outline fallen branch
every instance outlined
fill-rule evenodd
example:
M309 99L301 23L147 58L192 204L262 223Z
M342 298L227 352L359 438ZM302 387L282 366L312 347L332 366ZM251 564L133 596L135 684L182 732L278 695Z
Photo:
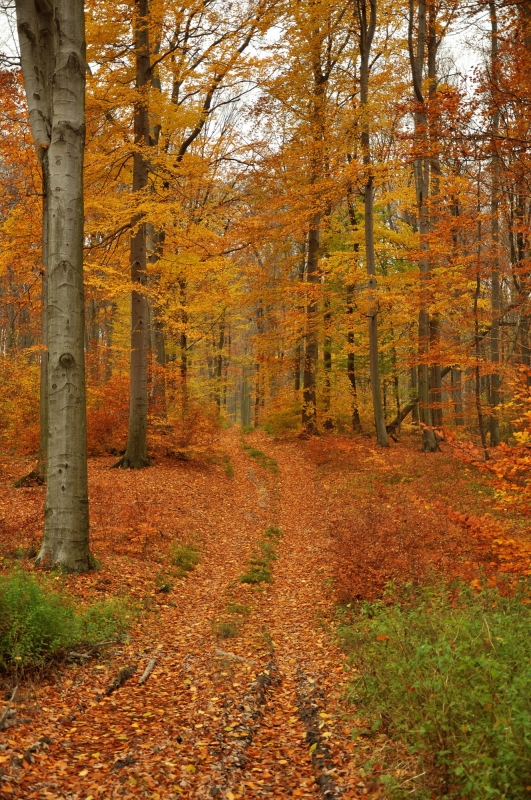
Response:
M148 662L146 667L142 675L138 681L138 685L142 685L146 682L153 671L157 660L156 658L151 658Z
M128 666L123 668L118 674L114 681L106 687L105 694L108 696L119 688L134 675L137 669L137 665L133 666Z
M10 698L0 718L0 729L3 729L6 720L9 714L11 706L15 699L17 695L18 691L18 683L14 688Z
M253 666L253 662L243 657L236 654L224 651L218 648L215 648L215 653L220 656L228 659L248 664Z

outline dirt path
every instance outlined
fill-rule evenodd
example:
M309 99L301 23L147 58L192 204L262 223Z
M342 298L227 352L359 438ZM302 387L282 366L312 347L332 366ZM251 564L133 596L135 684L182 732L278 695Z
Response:
M340 702L347 676L330 628L332 603L329 593L329 537L324 500L298 445L276 445L257 434L250 440L279 462L278 475L260 466L241 449L238 435L226 433L221 444L234 465L234 479L225 478L218 467L199 471L169 463L139 474L112 472L100 461L92 471L94 546L105 567L96 575L70 580L71 588L87 598L126 589L133 596L150 598L147 609L133 628L130 641L97 660L63 666L45 682L28 683L0 749L0 789L7 796L31 798L103 798L126 797L173 798L359 797L367 793L356 775L349 772L351 745ZM203 560L188 579L177 581L168 595L157 591L158 575L165 562L172 525L184 536L196 535ZM273 569L274 583L248 586L238 580L267 525L278 525L283 531ZM123 666L137 666L137 675L108 697L104 690ZM151 657L157 659L154 672L143 687L136 681ZM124 532L124 514L137 528Z

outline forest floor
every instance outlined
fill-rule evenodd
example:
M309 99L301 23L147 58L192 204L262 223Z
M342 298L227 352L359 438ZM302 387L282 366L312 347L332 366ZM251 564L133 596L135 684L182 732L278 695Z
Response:
M482 571L493 580L502 572L529 572L531 543L525 522L495 508L487 477L447 445L438 454L420 454L417 436L408 436L385 452L367 438L323 437L308 441L276 440L260 431L245 435L231 429L222 433L214 447L185 461L159 457L153 467L137 473L111 469L114 458L97 458L90 461L91 545L101 569L85 576L57 576L54 580L85 602L124 594L142 610L133 616L127 641L110 645L90 659L66 660L42 673L23 676L9 726L0 736L0 793L19 798L200 798L379 797L376 781L361 769L378 747L386 747L385 737L352 739L357 710L347 703L347 687L357 666L342 653L338 641L338 603L381 596L388 581L424 581L436 572L474 582ZM44 492L42 487L15 489L12 480L24 473L26 463L4 459L0 487L0 550L5 570L18 561L31 569L27 550L40 539ZM253 585L240 582L252 556L266 540L278 556L271 562L272 582ZM197 546L201 562L183 578L176 577L170 554L175 543ZM124 666L137 666L135 675L109 696L104 691ZM154 671L142 686L137 681L150 659L156 659ZM13 679L3 687L10 696Z

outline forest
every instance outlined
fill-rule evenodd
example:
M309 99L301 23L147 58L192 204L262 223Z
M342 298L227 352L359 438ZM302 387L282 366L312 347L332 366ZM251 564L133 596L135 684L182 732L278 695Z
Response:
M109 798L329 798L524 800L531 786L531 0L0 0L0 794L24 799L105 800Z

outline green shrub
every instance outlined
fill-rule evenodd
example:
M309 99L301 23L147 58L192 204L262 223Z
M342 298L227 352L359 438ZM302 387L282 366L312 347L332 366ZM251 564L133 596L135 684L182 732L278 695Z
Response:
M183 577L188 573L194 570L200 561L199 549L194 545L187 543L180 545L176 543L172 546L171 560L172 564L177 567L177 573L178 577Z
M55 590L46 582L39 582L33 575L17 570L9 574L0 576L0 667L5 670L14 667L29 667L36 666L51 658L59 657L72 648L108 640L125 631L128 613L123 601L113 600L96 603L82 610L76 610L73 599Z
M268 566L261 564L251 563L247 571L240 576L240 582L249 584L270 583L272 582L272 575Z
M400 797L414 793L419 797L486 799L501 798L516 800L530 797L531 773L531 620L529 608L523 600L529 587L523 586L516 596L506 597L491 588L477 593L465 586L404 591L395 605L387 605L382 602L359 604L350 622L342 628L343 641L359 668L359 677L351 687L351 698L369 719L369 732L383 728L392 739L404 742L418 759L417 779L410 781L393 778L393 764L388 764L382 780L387 783L386 797Z
M274 543L269 540L265 540L260 543L260 548L261 548L264 559L268 562L272 561L277 559Z
M223 621L214 623L213 628L215 635L221 638L233 638L239 635L239 627L238 623L232 620L227 621Z

